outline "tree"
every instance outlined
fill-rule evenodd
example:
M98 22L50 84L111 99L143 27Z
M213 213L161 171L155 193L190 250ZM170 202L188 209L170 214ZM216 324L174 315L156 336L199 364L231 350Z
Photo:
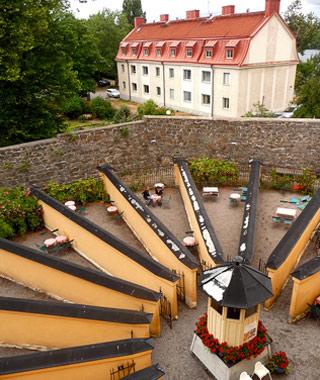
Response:
M102 74L110 78L117 78L117 72L115 60L121 40L127 35L130 29L130 26L127 21L125 16L119 12L114 12L106 9L90 17L87 22L90 33L94 35L96 39L96 44L101 58L98 63L98 71Z
M288 7L284 15L284 18L288 25L291 30L296 34L297 38L297 48L299 53L303 53L307 49L316 48L320 46L320 20L312 12L305 15L302 11L302 4L301 0L294 0Z
M320 118L320 54L318 54L305 63L300 63L298 66L298 71L297 75L298 81L296 88L297 99L298 109L294 112L294 117Z
M122 13L126 15L128 23L133 26L134 26L134 18L137 17L141 17L146 18L146 14L144 13L142 9L141 0L124 0L123 2L122 9Z

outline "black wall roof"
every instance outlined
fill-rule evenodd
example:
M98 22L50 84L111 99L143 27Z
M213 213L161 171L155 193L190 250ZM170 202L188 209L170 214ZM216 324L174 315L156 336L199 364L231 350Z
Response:
M286 259L293 248L298 241L312 219L319 209L320 205L320 189L319 188L311 200L281 240L270 255L266 264L266 267L273 269L279 268Z
M126 294L130 296L147 300L156 301L160 298L161 294L146 288L120 279L91 269L82 267L79 265L71 263L59 258L50 256L39 251L5 239L0 238L0 249L6 250L8 252L22 257L68 274L85 280L112 290Z
M303 264L296 268L294 272L292 272L292 276L300 280L302 280L315 274L319 272L320 272L320 256L318 256Z
M249 182L248 180L246 200L244 207L244 212L241 232L239 245L239 249L238 254L246 261L244 262L250 263L254 253L255 232L256 218L257 206L259 189L260 177L260 162L253 159L250 163L251 168L250 169Z
M164 376L165 372L160 368L158 364L152 366L139 371L122 378L124 380L156 380Z
M86 362L101 360L109 358L125 356L148 351L153 349L152 339L130 339L104 343L87 345L67 348L43 352L39 352L30 354L7 357L0 358L0 375L16 373L69 365Z
M88 231L109 245L113 247L126 256L154 274L167 280L174 282L178 280L178 277L171 271L161 264L145 255L137 249L128 245L119 239L96 224L86 218L71 210L67 207L44 192L36 188L32 188L31 191L33 195L59 212L72 221Z
M94 320L131 324L149 324L152 318L152 314L143 312L130 310L109 308L78 304L65 303L61 302L47 301L4 297L0 297L0 310L6 310L24 313L33 313L58 316Z
M210 247L207 243L205 238L203 237L208 253L214 260L216 264L220 264L224 262L223 257L223 253L222 248L215 233L213 228L198 191L188 167L187 163L183 159L179 158L175 158L175 163L177 164L185 187L197 221L201 234L206 230L209 234L215 249L215 252L210 252ZM195 196L197 204L198 206L196 210L193 206L194 202L191 197Z
M192 269L198 268L198 264L195 260L192 255L179 241L163 224L151 211L151 210L143 205L140 200L131 190L127 188L113 172L110 166L105 164L98 167L98 170L107 176L107 177L119 191L127 201L137 212L170 250L183 264Z

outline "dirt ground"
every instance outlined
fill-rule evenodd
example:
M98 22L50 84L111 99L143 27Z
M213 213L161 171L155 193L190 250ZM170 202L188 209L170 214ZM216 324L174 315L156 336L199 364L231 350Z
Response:
M320 350L319 327L314 321L305 319L293 324L287 323L292 284L290 280L273 308L268 312L263 310L261 318L273 340L272 351L282 350L287 352L291 365L291 370L289 374L281 377L290 380L320 380L319 354ZM179 309L179 319L174 322L172 331L163 319L161 337L155 339L153 362L158 363L167 373L166 378L171 380L194 379L212 379L196 358L192 357L189 350L196 320L206 311L207 298L199 288L197 309L191 310L181 303ZM296 194L283 194L273 191L261 191L259 197L256 230L255 256L251 265L258 267L260 259L264 264L274 248L287 231L289 227L272 223L271 218L278 206L296 208L294 205L279 202L288 199ZM219 198L215 201L205 201L205 207L223 249L225 257L232 257L237 255L243 212L243 203L236 207L230 206L228 198L232 188L221 188ZM190 229L178 189L166 189L166 195L171 195L170 208L164 208L157 207L151 209L156 215L174 234L180 241L185 236L185 232ZM105 205L96 203L86 207L86 216L90 219L129 244L135 246L145 254L147 253L140 243L124 223L115 221L106 212ZM0 295L4 295L28 298L49 299L46 295L38 293L4 279L0 279ZM50 234L29 234L24 238L17 239L20 243L35 247L35 243L39 244ZM94 267L75 252L71 250L60 255L60 257L88 267ZM311 258L315 254L309 249L303 257L301 262ZM6 356L15 352L8 353L7 349L0 349L0 356ZM273 375L274 379L281 378Z

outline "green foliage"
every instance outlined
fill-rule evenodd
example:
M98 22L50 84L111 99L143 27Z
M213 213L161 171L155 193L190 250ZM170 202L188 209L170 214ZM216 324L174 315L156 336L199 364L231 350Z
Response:
M131 114L130 110L126 105L122 105L118 110L116 110L113 120L116 123L120 123L127 122L131 120Z
M118 12L113 12L107 9L103 10L103 11L91 16L87 21L87 25L89 30L95 37L97 47L101 58L97 63L98 67L99 77L116 78L117 74L116 64L114 59L117 54L121 40L128 34L130 27L126 19L126 16Z
M299 175L298 183L302 186L302 191L305 195L306 194L312 195L314 192L314 186L317 179L317 178L312 172L310 169L305 169L304 168L303 173L300 177Z
M304 50L309 49L316 48L320 48L320 21L313 12L309 13L305 15L302 11L302 0L294 0L288 7L284 15L284 18L287 23L289 27L297 36L297 46L298 52L303 53Z
M191 173L196 183L201 186L206 185L237 185L239 177L239 171L237 167L234 163L222 160L206 158L199 158L201 159L196 159L190 162L189 167Z
M271 188L276 190L287 191L291 189L295 182L295 176L289 174L285 175L277 173L275 169L272 169L271 174Z
M301 63L298 65L297 78L296 90L297 98L297 103L300 107L294 112L294 117L315 118L320 118L320 53L309 60L305 63Z
M253 104L253 109L248 112L243 116L245 117L272 117L275 115L265 107L265 105L259 102L255 104Z
M127 138L129 135L129 129L126 127L122 127L124 128L120 128L120 133L122 137Z
M24 188L18 187L12 189L0 188L0 236L4 238L11 238L15 236L24 234L28 231L35 231L43 227L42 210L38 204L36 199L28 194Z
M103 201L107 201L109 198L105 192L103 183L101 180L97 180L93 178L88 178L75 181L71 183L65 184L58 184L54 182L49 182L45 189L48 194L59 201L63 203L69 200L72 200L79 204L85 204L90 202Z
M63 104L62 105L62 110L66 116L72 119L76 119L78 117L83 113L84 105L84 100L79 97L78 95L75 95L70 98L65 100Z
M138 107L137 112L138 110L138 115L141 117L145 115L166 115L168 110L167 108L163 107L158 107L156 103L152 100L150 100L152 99L148 100ZM170 109L170 114L172 114L172 112Z
M125 0L123 1L122 10L123 14L126 16L128 23L134 26L134 18L137 17L141 17L146 18L146 14L144 13L142 9L141 0Z
M97 117L101 119L111 119L115 116L115 111L109 101L105 100L101 97L95 97L91 102L91 111L94 117Z

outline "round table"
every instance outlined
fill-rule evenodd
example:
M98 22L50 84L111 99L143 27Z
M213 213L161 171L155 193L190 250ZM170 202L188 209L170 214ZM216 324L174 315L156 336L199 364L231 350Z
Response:
M239 193L231 193L229 197L231 200L238 201L240 200L241 196Z
M192 247L196 245L196 239L194 237L190 236L187 236L183 238L183 244L187 247Z
M66 206L73 211L76 211L76 206L74 205L68 205L70 206Z
M165 185L162 183L156 183L154 186L154 188L159 188L164 189Z
M54 238L48 238L50 239L46 239L44 242L44 245L48 248L52 247L56 245L56 239Z
M70 200L72 201L67 201L63 204L66 204L64 205L69 207L70 206L75 206L75 201Z
M107 211L110 215L114 215L117 214L118 210L116 206L109 206L107 209Z
M63 244L67 242L68 240L67 236L61 235L57 236L55 239L57 244Z

